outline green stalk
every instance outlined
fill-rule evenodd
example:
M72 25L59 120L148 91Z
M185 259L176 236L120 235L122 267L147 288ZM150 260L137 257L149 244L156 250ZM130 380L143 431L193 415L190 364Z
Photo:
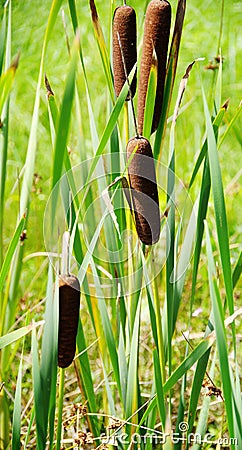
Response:
M3 260L3 233L4 211L4 205L5 185L7 173L7 164L8 142L9 118L9 100L8 98L3 108L1 117L2 127L0 131L0 267L2 266ZM2 27L1 34L1 58L0 75L1 75L4 56L4 47L6 44L5 59L5 69L7 70L10 65L11 59L11 0L8 7L8 15L7 36L5 36L6 32L6 23L7 7L4 8L4 14ZM0 304L2 300L2 289L0 289ZM4 42L6 37L6 43Z
M60 377L59 382L59 391L58 410L58 417L57 428L56 439L57 441L56 446L56 450L60 450L61 449L61 445L62 425L62 414L63 410L64 390L64 383L65 369L60 368L60 372L59 373Z
M156 279L155 277L153 284L154 297L154 301L156 317L157 332L158 340L158 351L160 367L161 367L163 383L164 383L166 379L165 366L164 344L163 340L162 321L161 312L161 308L160 299Z

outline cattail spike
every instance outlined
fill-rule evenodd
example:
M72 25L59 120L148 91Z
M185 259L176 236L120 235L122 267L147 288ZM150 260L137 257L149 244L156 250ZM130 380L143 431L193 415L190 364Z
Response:
M153 51L155 51L158 65L158 72L155 104L152 127L152 133L156 130L158 126L161 114L163 98L164 88L166 69L167 55L169 39L171 19L171 7L169 2L165 0L152 0L149 4L147 8L144 27L144 32L142 54L141 58L139 84L138 85L138 130L141 135L143 132L144 112L150 71L152 63Z
M136 15L133 8L125 4L115 9L113 20L113 61L114 83L115 92L117 97L120 93L128 75L136 63L137 59L136 38ZM127 101L135 95L136 87L136 72L131 84L131 92L127 97ZM126 67L127 74L125 74L125 69Z
M59 275L59 324L58 347L58 366L62 368L68 367L72 362L75 354L76 346L76 338L79 318L80 298L80 287L78 279L73 275Z
M142 242L147 245L151 245L155 243L159 240L160 230L160 218L159 203L155 169L154 161L151 147L149 141L145 138L141 136L130 139L127 145L127 161L135 151L128 168L129 181L131 190L132 204L134 211L137 234Z

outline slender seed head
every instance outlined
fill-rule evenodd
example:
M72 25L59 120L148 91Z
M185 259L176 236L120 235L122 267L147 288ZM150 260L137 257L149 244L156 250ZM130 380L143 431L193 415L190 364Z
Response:
M159 240L160 230L160 217L158 193L157 186L154 162L152 151L149 141L143 137L134 137L128 141L127 148L127 160L129 160L133 152L134 154L128 168L129 181L131 189L132 207L134 211L137 234L142 242L147 245L151 245L155 243Z
M73 275L60 275L59 280L59 324L58 347L58 366L63 368L67 367L71 364L75 354L76 346L76 338L78 326L80 302L80 287L78 279Z
M116 96L120 94L122 88L126 81L125 68L128 76L137 61L136 36L136 15L134 9L126 4L117 8L114 13L112 33L113 39L113 63L114 81L114 85ZM135 74L131 84L131 90L132 98L135 94L136 88L136 74ZM129 93L126 100L130 100L130 95ZM123 58L121 57L123 52Z
M144 113L149 77L152 63L153 51L155 51L158 65L156 96L152 127L152 133L157 129L161 115L166 71L166 65L170 30L171 20L171 7L169 2L165 0L152 0L149 4L147 8L144 27L144 32L142 52L140 68L140 73L138 87L138 130L141 135L143 131Z

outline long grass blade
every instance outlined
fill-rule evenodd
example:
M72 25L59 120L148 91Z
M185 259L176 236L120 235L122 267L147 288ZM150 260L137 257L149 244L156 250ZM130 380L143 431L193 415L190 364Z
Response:
M8 146L9 124L9 98L3 106L3 108L0 121L1 121L0 144L0 267L2 266L3 256L3 242L4 238L3 234L4 214L4 205L5 187L7 175L7 166ZM11 36L12 32L11 9L11 1L8 5L6 2L4 9L1 33L0 44L0 76L3 68L3 61L5 56L5 71L10 66L11 56ZM7 18L7 10L8 12L8 21L6 24ZM0 287L0 300L2 291Z
M240 104L234 116L231 120L227 127L225 132L224 133L221 137L218 144L218 149L220 148L226 138L229 134L233 128L236 122L239 117L242 110L242 102L240 102Z
M44 322L43 321L39 321L30 325L25 326L5 335L0 337L0 349L2 349L28 334L30 332L37 328L39 326L43 325Z
M4 57L5 49L6 34L7 24L7 4L5 4L3 11L2 21L0 33L0 76L1 76L3 68Z
M189 189L191 188L195 180L196 176L203 161L207 153L207 138L206 138L203 144L194 167L191 178L189 184ZM218 113L213 122L214 132L216 137L218 133L217 134L218 129L222 122L223 118L228 106L228 105L227 101L220 109Z
M157 350L155 349L153 353L154 365L155 381L157 396L157 404L161 421L163 426L163 430L165 430L166 420L166 411L165 400L163 390L162 374L159 362L159 359Z
M112 100L114 100L113 82L111 68L107 50L101 26L96 7L95 2L94 0L89 0L92 18L94 29L95 35L97 42L102 62L107 82Z
M58 189L53 190L59 184L57 184L60 179L62 174L62 170L64 155L67 150L66 149L67 142L70 123L72 106L74 96L75 88L75 76L79 51L79 42L77 37L74 42L71 62L69 72L67 77L65 89L61 108L57 127L55 148L54 153L53 171L52 180L52 190L53 194L52 199L53 199L52 206L52 223L54 223L54 219L57 201Z
M49 266L47 290L45 317L45 323L42 341L42 348L41 355L40 372L42 388L42 396L41 400L44 413L44 421L43 425L46 431L45 432L47 436L48 421L50 426L50 448L52 444L54 432L55 406L56 391L57 369L57 358L58 336L58 303L59 299L58 294L58 283L56 282L54 291L52 268L51 263Z
M10 428L9 424L10 420L9 406L8 404L7 397L4 390L1 387L0 394L0 443L3 449L8 448L9 443L10 439Z
M221 375L223 386L223 391L227 415L228 428L231 437L234 437L234 423L231 380L230 375L226 334L224 324L224 316L222 304L216 281L216 271L212 253L212 249L211 244L207 222L205 222L206 243L208 260L208 268L210 292L213 308L214 323L215 327L220 366ZM236 446L231 445L232 450Z
M198 423L197 422L196 432L202 441L204 438L205 434L207 430L207 426L209 415L209 406L210 408L211 397L207 396L203 399L202 406L199 416ZM191 417L192 415L191 420L189 417L189 426L187 434L191 433L192 428L196 412L197 404L198 403L191 405L190 411ZM217 353L215 351L214 354L212 362L212 365L209 374L210 378L213 379L216 361L216 357ZM194 379L194 391L196 390L198 394L199 385L199 381ZM192 450L199 450L200 446L200 444L194 444L192 448ZM198 381L198 387L196 388L195 382ZM202 363L202 360L206 354L205 354L198 364L198 366L201 360ZM187 442L187 449L189 448ZM192 400L192 395L191 397L191 402Z
M232 276L233 288L236 286L240 278L242 270L242 250L240 253L234 269Z
M11 90L14 80L19 60L19 56L17 56L14 60L11 65L6 72L3 73L0 78L0 117L2 117L2 110L5 103L6 102Z
M36 426L37 446L38 450L44 450L46 442L45 441L44 417L45 412L43 410L40 406L41 404L42 391L41 382L40 370L38 352L37 339L36 334L34 329L32 333L32 341L31 350L32 354L33 374L34 396L35 415L36 421Z
M168 379L163 386L163 391L166 395L174 386L185 374L203 355L213 344L215 340L215 335L213 334L199 343L185 359L171 375ZM141 426L157 403L156 394L150 401L148 406L139 423L139 426Z
M12 432L12 448L18 450L22 449L21 448L21 442L20 438L21 430L21 400L22 378L22 359L23 355L21 355L16 386L14 405L13 419Z
M88 353L85 351L86 347L86 342L82 322L80 317L78 329L77 340L78 351L80 354L79 359L80 365L79 365L85 398L87 402L88 411L91 413L96 413L97 411L96 399L94 389L94 384L89 361ZM92 432L95 437L99 436L99 430L98 426L97 421L94 416L90 416L90 423Z
M126 404L126 418L130 417L137 410L138 404L138 362L139 340L140 318L140 311L141 303L139 303L136 313L136 316L133 331L131 343L129 362L128 371L127 383ZM131 419L135 420L134 415ZM127 431L129 433L129 427Z
M143 135L145 137L149 140L150 138L152 126L153 117L155 102L156 94L155 96L156 91L157 81L157 60L155 59L155 55L153 55L152 63L149 76L147 92L145 106L144 118Z
M219 245L225 287L229 310L230 314L233 314L234 310L233 290L232 281L232 276L230 258L229 244L227 220L221 172L219 162L215 136L211 120L205 95L203 88L202 89L204 107L204 111L206 120L206 129L208 145L208 150L210 171L215 213ZM234 346L235 344L235 333L234 335Z
M12 259L19 241L21 234L24 228L26 219L24 215L20 221L16 229L8 248L0 273L0 289L2 292L4 282L9 269L11 264ZM1 318L2 316L3 310L1 313Z

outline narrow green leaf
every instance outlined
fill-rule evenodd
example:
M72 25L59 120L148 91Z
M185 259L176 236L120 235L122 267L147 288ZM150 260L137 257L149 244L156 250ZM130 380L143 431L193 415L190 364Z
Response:
M193 207L191 213L183 242L181 246L179 257L171 275L171 281L175 283L174 290L174 299L173 322L173 326L175 329L175 325L178 314L181 299L187 272L190 265L190 261L192 254L194 238L195 237L197 221L196 220L197 214L198 202L195 202Z
M109 410L111 415L115 417L116 413L114 398L113 397L112 392L108 378L104 364L102 364L103 368L103 372L104 376L106 390L107 394L108 404Z
M98 300L98 307L100 312L102 323L103 330L105 337L105 344L109 351L110 358L112 365L116 382L121 400L122 398L122 393L120 381L120 376L118 358L115 341L110 320L108 314L107 308L101 286L95 265L91 254L90 262L93 274L95 287L96 289L96 293Z
M194 167L191 178L189 184L189 189L191 188L194 182L199 169L201 165L203 160L205 157L207 153L207 138L205 138L205 140L203 144ZM225 103L220 109L218 113L213 122L213 126L215 134L216 137L218 129L222 122L225 113L227 109L227 103Z
M7 71L2 74L0 78L0 117L2 117L2 110L5 103L10 93L13 83L16 71L18 64L19 56L17 56L10 67L9 67Z
M110 357L112 364L115 376L115 377L120 394L122 395L121 387L120 382L120 374L119 370L118 357L115 342L111 326L110 320L108 316L106 304L104 299L99 299L98 302L100 312L102 320L104 334L105 334L106 343L109 350Z
M209 412L210 405L211 401L211 396L205 396L203 400L195 432L203 439L207 431L208 426ZM194 402L188 411L192 414L191 420L189 417L189 427L187 433L187 435L192 432L192 428L197 406ZM209 374L212 380L213 378L217 360L216 356L217 352L215 351L213 356L211 368ZM201 447L200 444L194 444L191 450L200 450ZM203 358L205 357L207 353L205 353L198 363L198 367L200 364L200 369L202 369L202 363ZM200 385L199 379L195 380L195 376L193 381L194 387L194 392L196 390L195 382L197 381ZM187 443L187 450L189 449L188 442ZM205 370L206 368L206 360L205 363ZM191 396L191 402L192 400L192 394ZM198 392L199 385L197 389ZM195 395L197 395L196 391ZM200 393L201 396L201 390Z
M2 290L6 275L7 275L13 256L16 249L19 243L20 236L24 228L26 218L22 217L16 229L12 239L9 245L0 273L0 290Z
M172 374L163 386L164 395L168 393L173 387L184 375L203 355L212 345L215 340L215 335L211 335L199 343L185 359ZM156 394L151 399L148 406L139 423L139 427L142 425L157 403Z
M197 217L197 221L196 240L194 254L193 262L192 281L192 288L190 306L191 311L194 299L195 293L198 268L200 258L202 242L204 230L204 221L206 218L210 193L211 185L210 171L209 167L209 163L207 155L206 155L205 159L203 172L202 183L200 191L199 204Z
M242 268L242 250L240 253L233 272L232 279L233 284L233 288L235 288L236 285L239 280L240 276L241 276Z
M126 407L126 397L127 377L128 373L127 368L127 364L125 350L124 338L122 326L120 325L119 341L118 354L119 368L120 376L120 380L122 392L122 396L124 408Z
M45 430L45 434L47 435L48 420L49 416L51 397L52 395L52 403L51 407L52 415L51 432L50 441L53 441L54 421L54 415L55 403L53 403L53 398L55 401L56 393L57 365L58 330L58 308L55 306L58 305L58 284L56 283L54 291L52 268L52 264L50 262L49 267L47 288L45 317L45 322L42 341L41 361L40 366L41 385L42 391L41 406L44 412L43 417L44 421L43 426Z
M202 90L203 99L206 122L206 130L208 145L209 162L213 195L216 223L222 267L226 293L230 315L232 315L234 311L233 289L232 282L232 278L230 258L229 244L227 220L225 205L224 194L221 173L218 156L215 136L212 124L204 91L203 87Z
M199 360L197 365L196 370L193 381L191 395L190 394L189 411L188 416L189 432L191 432L192 431L196 415L198 401L201 394L201 390L209 358L210 354L210 350L209 348Z
M240 104L234 116L231 120L223 135L222 134L220 141L219 139L218 149L220 148L228 134L229 134L233 127L239 117L242 110L242 102L240 102Z
M163 428L163 430L165 430L166 420L166 409L164 395L163 391L162 372L160 367L158 354L157 349L154 349L153 353L154 365L155 381L157 396L156 395L157 400L157 404L162 424Z
M3 10L3 14L1 27L0 34L0 76L1 76L3 68L4 55L5 51L6 30L6 23L7 9L6 4Z
M9 421L10 423L9 404L6 395L5 391L1 388L0 395L0 436L2 447L3 449L8 448L9 443L10 439L10 430Z
M144 118L143 135L145 137L149 140L150 138L152 126L154 109L156 96L157 76L157 69L158 71L157 63L158 65L155 55L153 55L152 63L149 76L147 92L145 106Z
M44 321L40 321L27 326L26 326L0 337L0 349L2 349L7 346L11 344L17 340L21 338L27 334L31 331L32 331L37 327L41 325L43 325Z
M140 301L137 309L135 321L132 335L130 353L128 371L127 383L126 404L126 418L130 417L134 412L137 408L137 400L138 400L137 396L138 392L137 393L138 388L137 381L138 360L139 344L139 336L140 318L140 314L141 304Z
M35 416L35 412L33 407L32 410L28 426L25 438L24 449L25 450L27 450L28 447L27 447L29 439L29 438L31 431Z
M78 329L77 340L78 351L80 354L79 358L80 366L79 364L80 372L82 381L87 402L88 402L88 409L90 413L97 413L96 399L94 391L94 383L92 377L89 360L88 353L84 350L86 350L86 342L82 322L80 317ZM91 430L96 438L99 434L99 430L97 420L95 417L90 416Z
M89 0L93 23L95 35L97 41L100 54L107 82L112 100L114 100L114 96L113 85L112 75L110 63L106 46L103 34L98 15L96 7L94 0Z
M185 359L180 365L172 374L169 378L164 385L164 393L165 393L169 392L177 381L182 378L183 375L191 368L193 364L197 362L213 343L214 339L214 337L207 337L209 338L205 339L198 344L194 349Z
M164 310L163 323L164 351L168 358L169 368L169 372L171 369L172 351L171 342L172 344L173 324L173 314L174 304L173 300L174 288L174 284L170 281L172 281L171 275L173 272L175 260L175 166L174 143L174 127L172 126L170 138L170 150L167 183L167 208L170 208L167 220L166 241L169 242L169 246L166 251L167 252L166 267L166 302Z
M52 198L52 219L53 219L52 223L54 223L54 217L57 203L58 189L58 182L62 175L62 168L63 164L64 156L66 149L71 117L71 112L75 89L75 77L78 57L79 49L79 42L76 37L73 45L71 62L66 82L65 89L58 122L56 134L56 140L54 154L53 170L52 181L52 191L53 191ZM54 191L53 190L56 187Z
M212 303L217 345L219 357L221 375L223 386L223 394L224 394L228 426L230 437L234 437L234 421L232 403L232 390L229 365L227 343L226 334L224 324L224 317L222 303L216 281L216 271L214 262L208 227L207 222L205 222L206 245L207 249L209 282L210 292ZM231 449L235 449L235 445L231 445Z
M0 146L0 267L2 266L3 258L3 237L4 209L4 202L5 186L7 175L8 142L9 124L9 103L10 99L8 99L4 105L0 119L1 119ZM5 3L0 40L0 76L3 69L3 60L5 55L5 71L10 66L11 62L11 40L12 32L11 9L11 2ZM8 10L8 17L7 30L6 28L6 24L7 8ZM1 287L0 290L1 293Z
M22 449L21 448L21 442L20 438L21 432L21 400L22 378L22 359L23 355L21 355L16 386L14 405L13 419L12 432L12 448L18 450Z
M36 428L37 446L38 450L45 450L45 444L46 444L45 440L44 417L44 412L40 405L41 405L42 391L40 371L38 353L37 339L36 334L34 329L32 333L32 342L31 346L32 360L33 375L34 395L35 416L36 420Z
M68 0L69 8L71 16L72 23L73 25L75 35L78 27L78 22L76 10L75 1L73 0Z

